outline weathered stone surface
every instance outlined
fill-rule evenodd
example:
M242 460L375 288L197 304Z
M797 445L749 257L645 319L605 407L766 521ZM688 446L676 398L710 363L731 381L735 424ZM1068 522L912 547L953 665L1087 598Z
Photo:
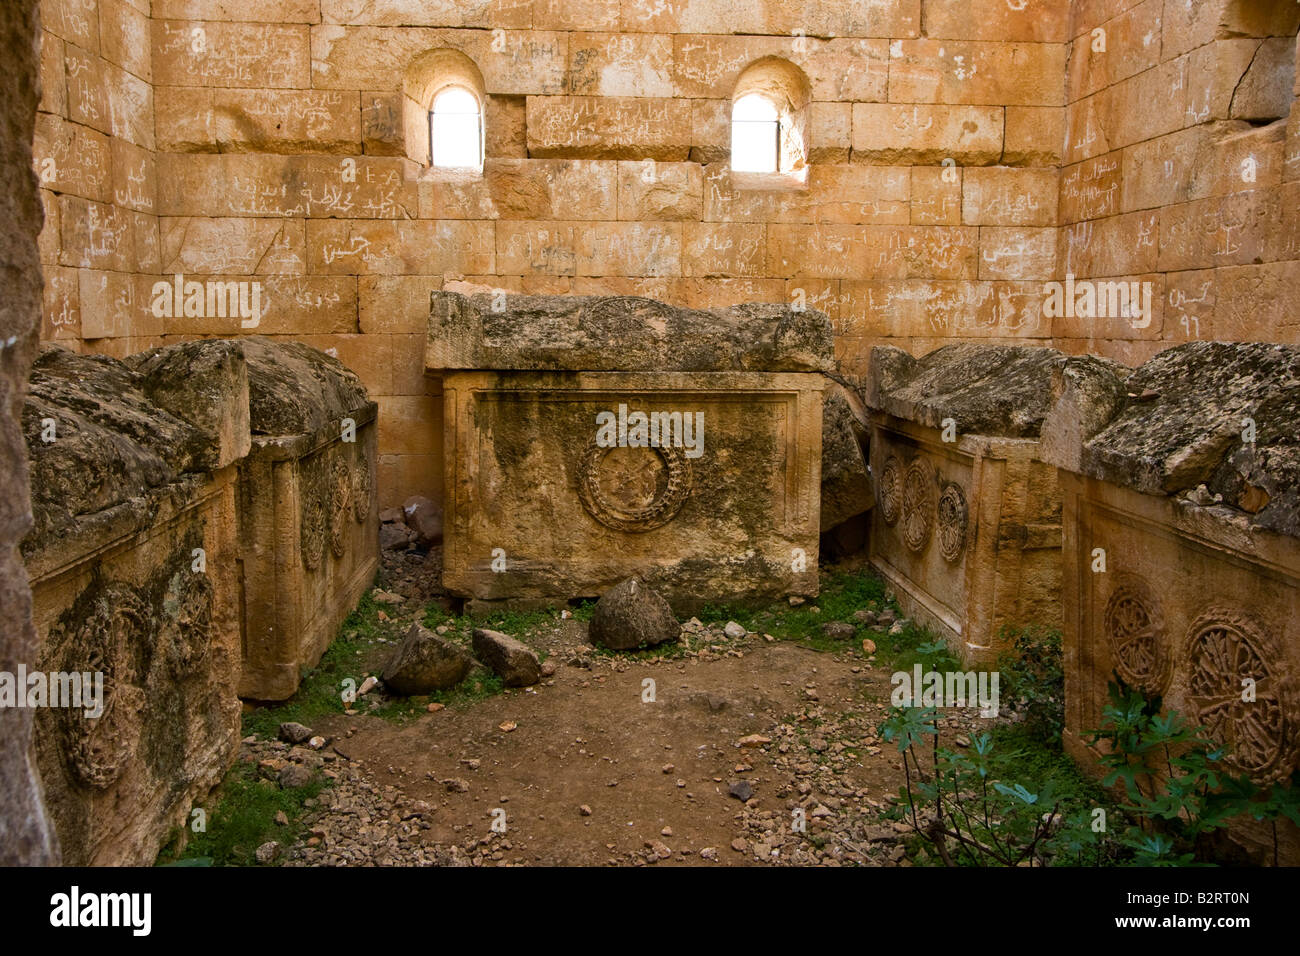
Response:
M127 362L141 377L140 390L157 406L168 411L197 428L211 444L208 454L198 456L194 464L199 468L218 469L243 458L251 448L248 373L242 344L226 340L207 340L164 347L133 356Z
M250 394L250 421L253 434L272 436L314 432L367 404L366 390L356 375L335 358L308 346L292 342L273 342L260 336L240 340L249 368Z
M426 549L442 541L443 533L443 509L439 504L424 496L413 496L404 503L402 510L403 517L417 547Z
M381 678L386 686L396 693L410 696L426 694L439 690L451 688L463 680L473 663L471 656L461 647L428 630L417 623L413 623L399 646L382 671Z
M1295 430L1300 401L1300 348L1294 346L1198 342L1167 349L1134 371L1124 384L1125 399L1105 425L1090 436L1068 431L1068 422L1082 413L1064 407L1058 415L1064 426L1052 442L1066 451L1059 458L1065 468L1077 457L1079 473L1151 495L1169 495L1206 485L1211 495L1221 495L1222 503L1250 514L1251 525L1300 537L1300 459ZM1099 384L1063 398L1096 420L1100 412L1088 413L1089 392L1115 395L1117 386L1098 371ZM1103 408L1117 401L1110 397Z
M0 246L0 357L0 448L0 484L7 490L0 502L0 604L6 609L0 627L0 669L14 673L20 665L34 665L39 640L32 623L32 601L26 572L19 558L18 546L31 524L27 462L19 451L23 438L20 417L25 381L35 353L42 295L37 239L42 219L31 146L40 84L38 78L39 21L37 0L18 0L0 9L0 48L7 58L0 98L0 122L6 132L0 139L0 175L7 185L0 193L0 219L7 224ZM26 708L0 708L0 866L58 864L60 852L44 807L39 776L32 760L33 711Z
M589 626L589 639L594 643L616 650L625 650L679 640L681 632L680 625L666 600L637 577L632 577L607 591L596 604Z
M33 527L23 546L27 555L41 549L79 518L122 507L147 524L158 498L186 474L200 472L211 454L212 438L187 422L155 406L143 392L143 377L122 362L104 356L80 355L52 345L43 349L34 364L23 416L24 434L31 462Z
M832 356L831 327L826 315L815 310L796 311L786 306L752 303L723 309L701 310L682 309L654 300L629 296L589 297L477 295L468 298L457 293L433 292L425 363L427 369L554 369L628 371L645 369L700 372L743 370L790 371L829 370Z
M1054 468L1038 460L1038 441L1027 437L996 437L963 431L945 436L942 425L875 412L870 447L871 468L877 498L872 517L870 552L872 563L892 586L905 613L944 637L953 653L967 665L992 665L1009 646L1010 634L1031 622L1054 627L1060 622L1061 564L1060 497Z
M244 598L244 663L240 680L240 696L258 700L283 700L295 693L303 671L315 665L374 576L379 552L377 509L377 410L357 376L332 356L303 344L251 337L239 341L247 361L252 451L241 464L241 537Z
M1132 370L1117 363L1094 356L1081 356L1060 360L1053 367L1052 387L1053 405L1044 420L1041 430L1043 461L1076 473L1081 469L1083 445L1110 422L1114 416L1128 402L1125 380Z
M804 372L593 372L510 370L443 373L444 447L465 450L445 457L444 586L453 594L485 600L559 600L597 596L634 573L664 595L678 612L688 612L704 603L815 594L819 491L822 375ZM622 413L637 428L636 413L659 425L660 438L642 445L635 430L620 443L608 426ZM806 567L791 565L795 547L807 556ZM493 559L497 549L504 552L504 568Z
M47 672L99 672L105 679L101 713L50 708L38 714L37 752L50 810L67 862L84 865L151 863L169 829L182 823L191 805L219 781L236 753L239 721L240 587L235 568L236 470L229 456L247 449L247 382L242 354L227 342L165 348L128 362L48 348L37 363L25 412L28 452L33 462L35 527L23 544L42 644L38 668Z
M860 440L865 440L867 435L866 412L857 396L842 386L833 385L824 392L823 407L821 510L820 528L824 532L872 507L872 489Z
M962 344L942 347L917 360L900 349L886 346L873 348L868 379L867 404L904 420L942 429L945 419L952 419L958 435L973 434L1021 438L1036 437L1050 407L1052 366L1062 354L1053 349L1013 346Z
M495 630L475 628L472 637L472 645L475 657L501 678L505 687L521 687L535 685L540 679L540 661L536 652L515 638Z
M279 739L290 744L300 744L310 739L313 735L311 728L296 722L287 722L280 724L278 730Z

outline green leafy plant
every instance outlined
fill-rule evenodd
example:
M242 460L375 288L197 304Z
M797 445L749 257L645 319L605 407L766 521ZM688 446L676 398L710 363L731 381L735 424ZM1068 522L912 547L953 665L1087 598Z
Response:
M1101 727L1086 736L1091 744L1099 745L1101 766L1107 771L1103 784L1108 787L1121 784L1130 803L1124 807L1138 822L1122 836L1123 843L1135 851L1139 865L1182 865L1207 862L1211 852L1206 837L1238 817L1247 816L1270 825L1273 841L1273 865L1278 864L1278 825L1282 819L1300 825L1300 774L1293 774L1292 781L1260 787L1244 775L1232 775L1223 765L1224 750L1175 710L1164 711L1160 697L1146 698L1141 692L1118 681L1108 684L1108 703L1103 709Z
M1020 784L994 780L994 739L987 733L976 736L967 751L939 748L935 708L894 708L878 730L882 739L896 746L902 758L905 784L900 791L902 816L914 831L926 839L944 866L1045 864L1044 848L1054 826L1059 823L1060 802L1050 783L1034 792ZM929 760L922 760L929 742Z
M1064 724L1064 676L1062 638L1059 631L1043 627L1032 626L1021 629L1011 642L1012 650L999 656L998 667L1003 683L1003 705L1009 710L1022 714L1027 729L1045 740L1059 744ZM1003 641L1009 635L1004 630Z

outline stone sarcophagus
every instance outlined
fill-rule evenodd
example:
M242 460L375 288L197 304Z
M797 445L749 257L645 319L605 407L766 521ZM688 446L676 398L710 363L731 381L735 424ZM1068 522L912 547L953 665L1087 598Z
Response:
M301 668L314 664L376 570L378 547L374 512L375 409L354 375L328 355L303 346L254 339L185 342L119 360L46 348L34 367L22 423L32 465L33 527L23 544L41 647L36 685L22 699L36 710L36 756L66 864L151 864L170 830L185 823L191 806L220 781L236 754L240 735L240 696L287 697L296 689Z
M1054 469L1040 461L1038 432L1050 404L1051 368L1061 355L1051 349L954 344L917 359L894 347L876 347L871 353L867 401L872 417L870 460L876 493L869 550L872 563L891 584L905 612L938 632L965 664L992 665L1011 640L1011 629L1032 624L1059 626L1060 548L1060 501Z
M1100 725L1109 682L1118 679L1179 712L1223 745L1225 768L1264 785L1289 779L1300 755L1300 444L1300 347L1198 342L1167 349L1133 372L1093 358L1069 359L1056 372L1056 403L1042 430L1045 457L1060 468L1064 507L1064 624L1066 679L1066 747L1088 765L1095 760L1086 735ZM1271 861L1272 832L1246 824L1232 828L1237 840ZM1282 822L1280 846L1282 862L1300 863L1300 830Z
M680 613L711 601L816 594L820 517L822 370L831 367L831 330L823 314L755 304L698 313L642 298L514 297L436 292L433 296L425 368L443 379L445 440L444 587L474 601L543 602L597 596L634 573L660 591Z
M274 344L258 337L242 340L249 367L251 451L240 466L239 535L244 601L243 659L239 696L256 700L283 700L296 692L302 673L317 663L341 624L374 578L378 564L378 520L375 512L376 408L356 376L329 355L296 343Z
M23 544L41 645L37 677L28 674L26 704L36 709L36 758L66 865L142 865L152 863L170 827L183 825L192 803L217 784L234 758L239 740L240 584L235 564L237 460L248 450L248 376L242 354L233 343L213 342L143 353L127 363L47 347L35 365L22 421L32 466L33 527ZM33 698L35 682L45 686L44 698Z

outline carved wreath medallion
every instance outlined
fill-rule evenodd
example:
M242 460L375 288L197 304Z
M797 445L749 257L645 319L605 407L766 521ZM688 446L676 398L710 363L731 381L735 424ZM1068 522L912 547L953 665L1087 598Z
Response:
M664 525L674 518L690 494L692 486L690 466L683 449L672 447L601 447L593 438L588 444L578 465L578 491L584 507L597 521L615 530L634 533L649 531Z
M358 446L352 468L352 501L354 518L357 523L362 523L366 520L371 506L372 484L369 461L364 448Z
M345 553L346 539L345 534L352 511L352 496L353 482L351 472L340 451L336 449L330 458L329 471L330 479L329 483L330 493L329 513L330 519L330 544L332 554L338 559Z
M160 646L164 648L170 673L177 679L184 679L197 673L206 661L212 642L212 621L213 587L208 575L195 573L187 569L175 572L170 578L162 600L159 627Z
M1186 646L1189 665L1188 702L1193 719L1205 726L1210 736L1225 748L1224 762L1262 785L1288 777L1294 768L1296 756L1296 695L1286 672L1285 657L1278 645L1247 613L1234 609L1213 607L1196 619L1189 629Z
M666 320L678 312L672 306L654 299L638 296L604 296L596 299L584 307L581 318L584 325L602 326L611 321L622 323L630 321L635 317L648 324Z
M877 497L882 517L888 526L894 526L900 517L902 502L902 467L897 457L890 455L885 460L877 481Z
M937 513L938 533L940 552L944 559L950 562L957 562L965 549L968 521L968 508L965 495L961 487L954 482L949 481L945 483L938 502Z
M312 458L303 460L299 463L300 531L300 544L304 566L309 570L317 570L323 560L328 518L325 499L327 493L324 455L318 454Z
M56 715L69 770L78 783L97 789L107 788L119 778L130 760L139 735L144 703L142 661L135 660L143 641L155 639L148 609L134 589L122 584L109 584L95 598L89 612L65 646L61 668L64 672L103 673L102 712L98 718L87 717L84 708L60 708Z
M1164 695L1169 680L1171 659L1165 633L1165 621L1160 601L1146 581L1134 575L1120 574L1107 602L1103 618L1103 631L1109 646L1113 667L1123 681L1149 695Z
M935 493L933 472L927 461L919 456L909 464L903 479L901 516L903 541L909 550L919 554L924 550L930 540L935 509Z

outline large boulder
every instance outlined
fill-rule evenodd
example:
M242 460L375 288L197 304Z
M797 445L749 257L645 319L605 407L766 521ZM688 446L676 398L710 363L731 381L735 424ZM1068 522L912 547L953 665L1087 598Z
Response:
M466 650L414 622L402 642L384 667L380 676L387 688L396 693L409 696L426 694L453 687L466 677L474 661Z
M443 536L443 512L441 506L427 497L414 496L407 499L402 509L404 519L416 546L425 550L434 545L441 543Z
M502 679L504 685L508 687L521 687L536 684L540 678L540 661L537 654L519 640L500 632L487 629L474 629L472 643L474 654L478 659Z
M589 627L589 638L591 642L616 650L625 650L679 640L681 632L680 625L666 600L637 577L631 577L605 593L597 602Z

